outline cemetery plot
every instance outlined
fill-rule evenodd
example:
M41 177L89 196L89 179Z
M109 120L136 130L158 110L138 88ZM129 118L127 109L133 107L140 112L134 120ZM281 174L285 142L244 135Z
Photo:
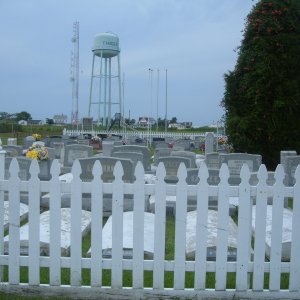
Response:
M281 256L283 261L289 261L291 253L292 231L292 220L293 212L289 209L283 208L283 215L282 238L282 251ZM270 259L272 240L271 242L272 230L272 205L267 205L266 220L266 226L265 231L266 235L265 238L266 252L266 256ZM255 231L256 213L256 206L253 206L252 211L252 231L254 236ZM260 227L259 230L263 230Z
M67 208L61 208L61 234L60 238L61 248L61 256L68 256L71 244L71 209ZM50 228L50 213L51 212L47 211L40 214L40 254L42 255L49 256ZM26 224L20 227L20 255L28 255L29 247L29 226L30 225ZM81 228L81 233L77 233L84 236L88 233L90 229L91 217L91 213L86 211L82 211ZM4 237L4 253L7 254L9 253L9 235Z
M216 260L217 231L218 229L218 212L211 210L208 211L207 228L207 260ZM197 228L196 224L197 218L197 211L191 211L187 213L186 234L186 256L191 259L195 259L196 241L196 232ZM227 261L236 261L237 251L237 226L231 217L229 217L228 230L228 248Z
M129 212L124 212L123 215L123 258L132 259L133 255L133 212L131 211ZM154 248L154 224L155 218L154 214L146 212L144 214L144 253L146 258L151 259L153 258ZM105 258L111 258L112 240L112 217L110 216L104 226L102 230L102 256ZM91 254L91 250L90 248L87 254L90 256Z

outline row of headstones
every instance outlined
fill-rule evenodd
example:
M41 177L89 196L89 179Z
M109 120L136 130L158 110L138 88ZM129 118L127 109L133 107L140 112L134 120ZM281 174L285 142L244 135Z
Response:
M216 181L216 179L213 179L215 173L216 176L223 162L227 164L230 172L230 183L235 185L240 183L239 174L242 166L245 162L248 165L250 172L256 173L258 170L262 162L262 158L261 155L254 154L240 153L223 154L215 153L210 153L205 155L204 161L211 172L212 181ZM296 151L281 151L280 156L280 163L283 167L285 172L285 177L284 184L290 186L295 183L294 177L295 171L297 167L300 163L300 157ZM274 172L268 172L269 176L269 184L273 184L275 180L274 177ZM256 183L253 176L253 183Z

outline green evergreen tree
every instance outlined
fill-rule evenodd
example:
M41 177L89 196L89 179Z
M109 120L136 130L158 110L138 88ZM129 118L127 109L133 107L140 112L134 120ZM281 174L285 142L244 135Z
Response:
M225 120L226 132L229 137L229 142L233 145L235 152L259 153L263 156L263 161L269 169L274 169L279 162L280 150L295 150L300 153L300 0L261 0L253 8L247 18L242 42L238 50L238 59L234 70L225 74L225 90L222 105L225 110Z

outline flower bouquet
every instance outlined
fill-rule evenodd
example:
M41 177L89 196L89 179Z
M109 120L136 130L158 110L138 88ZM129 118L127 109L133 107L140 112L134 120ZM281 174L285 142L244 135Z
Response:
M45 160L47 160L49 158L48 154L48 150L43 146L36 144L28 149L26 153L26 157L33 159L36 159L40 161Z
M41 139L41 135L36 133L32 134L32 135L35 139L36 141L40 141Z

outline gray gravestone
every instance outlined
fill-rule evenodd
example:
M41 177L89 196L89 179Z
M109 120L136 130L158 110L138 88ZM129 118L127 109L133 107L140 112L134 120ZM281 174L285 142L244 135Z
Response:
M102 146L102 150L103 156L111 156L111 153L114 146L114 141L104 140L103 139Z
M64 156L64 143L60 142L55 142L54 141L53 146L55 153L55 158L60 159Z
M64 173L70 172L71 169L74 161L75 161L75 159L91 157L93 153L93 150L91 146L75 144L71 145L69 145L65 146L63 166L61 170L63 174Z
M295 183L295 172L297 167L300 163L300 155L298 156L290 156L286 157L286 172L285 170L286 175L285 184L289 186L293 186Z
M170 155L172 151L172 149L170 148L156 148L154 151L154 165L158 166L158 159L162 157L166 157L170 156Z
M208 169L214 170L218 170L220 169L219 154L220 153L212 152L214 153L209 153L205 155L205 157L204 162L205 162Z
M226 163L229 169L230 174L229 183L231 185L239 185L241 181L240 176L240 172L243 165L243 164L247 164L249 168L250 172L257 172L261 164L262 160L262 159L261 155L252 154L240 153L235 153L231 154L220 154L220 165L221 167L222 163Z
M178 149L180 152L181 148L184 152L184 150L188 151L191 150L191 141L187 139L179 139L181 140L176 140L173 146L174 151L176 149Z
M120 146L114 146L112 152L119 152L123 151L128 152L139 152L143 154L143 164L145 171L149 171L151 170L150 157L150 152L148 148L149 147L144 146L134 145L124 145Z
M21 146L13 145L5 145L1 147L9 154L9 156L17 157L15 156L21 156L23 151L22 147Z
M15 146L17 145L17 138L8 138L7 141L7 145L12 146L10 145Z
M168 157L162 157L158 159L158 164L162 162L164 165L166 172L165 182L170 183L177 183L178 181L177 172L178 174L178 169L181 163L184 163L186 167L186 168L190 168L190 159L188 158L172 156Z
M111 157L120 158L128 159L132 160L134 164L134 169L138 161L144 162L143 161L143 154L139 152L125 152L120 151L122 152L113 152L111 156Z
M214 152L214 143L215 137L214 139L214 134L210 132L206 132L205 137L205 154L211 153Z
M19 166L19 178L23 181L27 181L30 179L30 175L29 171L32 160L32 159L25 157L19 157L15 158L17 159ZM49 159L47 160L39 161L40 172L38 176L40 180L47 181L45 180L50 180L51 177L50 173L50 169L52 162L53 161ZM12 159L13 158L9 157L5 159L5 178L7 179L9 175L9 167Z
M34 137L32 136L28 136L24 138L23 141L23 148L26 149L27 149L32 146L32 144L36 141Z
M48 152L48 156L50 160L52 160L56 158L55 155L56 157L56 153L54 148L46 147L45 148Z
M171 156L173 156L189 158L191 162L190 167L190 168L194 168L198 167L196 165L196 154L194 152L188 151L172 151L171 154Z

